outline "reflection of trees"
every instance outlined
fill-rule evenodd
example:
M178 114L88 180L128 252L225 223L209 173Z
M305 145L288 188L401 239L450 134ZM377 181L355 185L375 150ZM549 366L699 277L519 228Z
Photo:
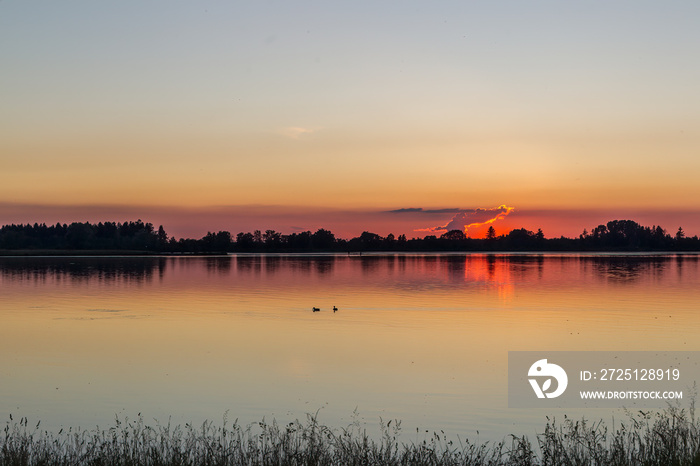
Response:
M284 258L277 256L269 256L265 258L264 265L266 274L273 274L278 271L279 271L283 264Z
M271 275L288 272L299 273L305 275L316 273L321 275L330 273L334 268L336 257L331 255L327 256L295 256L273 255L241 255L231 258L235 261L237 271L242 274L250 274L254 273L259 274L264 270L265 274Z
M316 268L316 272L320 275L326 275L330 274L333 270L335 265L335 257L319 257L315 262Z
M581 258L590 261L593 265L596 272L596 276L615 281L624 282L633 281L642 276L651 272L655 275L660 276L664 274L673 258L669 256L613 256L599 257L594 256Z
M45 281L51 279L69 279L73 281L101 281L106 282L151 280L156 271L162 277L165 271L167 259L160 257L93 257L89 258L71 257L24 257L20 258L0 258L0 275L15 280Z
M679 278L683 276L684 269L689 266L694 267L697 271L700 261L700 257L697 255L688 256L678 255L676 258L676 262L677 266L676 267L677 273Z
M263 261L263 257L255 255L253 256L240 256L236 257L236 266L237 272L245 274L250 274L255 273L256 275L261 273L262 269Z
M381 265L385 265L387 261L393 261L395 257L391 256L360 256L359 259L362 271L364 275L376 273Z
M583 280L603 280L615 284L625 284L648 278L661 279L672 270L674 274L696 273L700 263L700 257L694 255L678 256L654 255L572 255L550 256L538 254L526 255L492 254L445 255L375 255L347 256L343 255L297 256L242 255L219 257L159 257L149 256L125 257L0 257L0 279L15 280L29 280L38 282L68 280L82 282L140 282L152 280L154 276L164 278L167 272L183 269L183 273L205 270L212 275L228 276L233 268L238 275L258 280L275 277L296 276L304 280L308 277L335 280L338 267L343 279L401 290L419 291L440 288L461 288L485 285L497 287L505 295L518 287L538 286L537 282L557 283L563 286Z
M228 256L220 257L204 257L205 265L208 271L214 273L226 273L230 272L232 264L232 258Z
M442 262L447 270L448 276L452 281L458 280L462 280L465 274L466 264L466 258L462 256L444 256Z
M483 255L447 256L442 260L451 281L510 283L515 281L532 282L536 273L536 280L546 279L544 273L547 265L557 264L562 271L578 264L593 266L591 273L595 277L623 281L631 281L650 273L659 278L668 271L672 262L677 261L677 269L682 269L684 261L692 261L697 264L700 259L696 256L629 256L621 255L599 256L574 255L548 256L540 254L529 255L489 254Z
M496 258L495 256L490 255L486 257L488 274L489 281L494 281Z
M285 268L290 268L295 271L302 271L307 274L315 273L321 275L330 274L334 269L336 261L336 256L322 256L302 257L296 256L294 257L284 257L282 258Z

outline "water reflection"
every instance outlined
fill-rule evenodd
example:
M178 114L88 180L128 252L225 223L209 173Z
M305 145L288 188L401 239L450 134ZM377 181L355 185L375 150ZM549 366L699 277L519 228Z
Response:
M590 258L595 268L595 272L602 278L615 282L629 282L637 280L641 276L652 272L656 277L660 277L667 272L670 266L677 262L678 258L667 256L653 256L643 257L635 256L619 257L594 257Z
M374 254L359 256L332 255L314 256L274 256L254 255L197 257L0 257L0 277L11 280L30 280L43 281L48 278L107 282L120 280L133 281L151 281L155 275L162 280L169 269L174 270L181 268L192 270L202 264L210 275L225 276L235 270L238 276L278 276L297 274L331 277L337 273L347 273L347 268L359 264L360 280L391 277L415 278L426 282L437 281L455 284L473 282L489 283L510 288L512 284L552 279L545 274L545 262L551 273L552 268L568 275L558 277L562 281L578 276L587 276L612 283L625 284L652 277L661 281L671 271L681 278L685 269L697 271L699 259L698 255L557 255L535 254L525 255L491 254L412 255L408 254L386 255Z
M167 268L168 259L163 257L150 257L146 258L126 257L25 257L18 258L11 257L7 258L0 258L0 275L3 279L45 281L50 278L58 280L69 279L76 282L96 280L106 282L114 281L139 282L152 280L154 276L163 277Z
M259 273L264 272L266 276L270 276L284 272L291 272L295 273L324 275L332 273L336 260L336 256L330 255L312 256L286 255L241 255L237 256L230 256L218 259L224 261L228 261L229 267L234 263L238 271L243 274L252 272Z
M198 418L218 419L228 409L245 423L268 417L297 418L323 407L322 422L342 427L356 407L370 420L400 418L408 425L468 434L490 430L500 436L514 430L505 426L521 415L505 408L507 350L697 349L700 324L696 311L700 298L698 256L649 256L457 254L435 255L393 254L381 255L260 256L252 255L209 257L0 258L0 322L0 374L9 374L0 385L0 408L47 422L89 425L110 423L115 413L126 409L132 416L146 408L149 416L188 422ZM542 425L540 416L532 424Z
M212 273L227 274L231 271L232 261L231 263L230 257L226 256L221 257L217 256L218 257L208 257L204 258L207 270Z
M394 257L390 255L390 259L377 255L375 256L362 256L358 259L361 265L361 269L365 276L370 276L380 272L380 267L394 261Z
M262 271L264 256L254 255L256 256L242 256L237 258L236 261L237 270L242 273L254 274L259 275Z

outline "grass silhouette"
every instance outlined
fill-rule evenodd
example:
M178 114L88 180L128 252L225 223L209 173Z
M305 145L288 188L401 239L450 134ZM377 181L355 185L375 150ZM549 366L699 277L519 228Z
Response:
M309 415L306 421L280 425L276 421L255 423L244 427L236 421L229 423L225 417L221 427L205 421L201 426L146 425L142 417L122 422L118 418L113 426L105 430L62 430L56 433L40 430L40 423L31 428L27 418L8 421L0 438L0 465L345 465L664 465L700 465L700 425L694 416L693 404L689 411L675 407L654 413L636 412L614 428L608 428L602 421L592 422L564 417L562 423L548 418L543 432L533 442L525 436L512 435L500 442L476 444L462 439L452 440L442 431L422 441L405 443L398 440L401 433L400 422L381 423L381 438L372 438L356 423L342 429L333 429L318 423L315 416Z

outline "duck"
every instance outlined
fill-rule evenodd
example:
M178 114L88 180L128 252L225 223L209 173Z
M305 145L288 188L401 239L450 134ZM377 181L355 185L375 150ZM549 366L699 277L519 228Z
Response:
M338 311L338 308L335 306L333 306L333 310L334 312Z
M320 311L320 308L314 307L312 307L312 312L316 312Z

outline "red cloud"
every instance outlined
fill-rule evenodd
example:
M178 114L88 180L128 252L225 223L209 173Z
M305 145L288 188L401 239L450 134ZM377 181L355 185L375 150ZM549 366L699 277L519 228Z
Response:
M458 230L466 232L470 228L483 226L505 218L508 214L514 210L514 207L509 207L504 204L496 208L486 209L479 208L468 210L462 210L455 214L451 220L446 225L420 229L414 231L437 232L442 232L454 230Z

